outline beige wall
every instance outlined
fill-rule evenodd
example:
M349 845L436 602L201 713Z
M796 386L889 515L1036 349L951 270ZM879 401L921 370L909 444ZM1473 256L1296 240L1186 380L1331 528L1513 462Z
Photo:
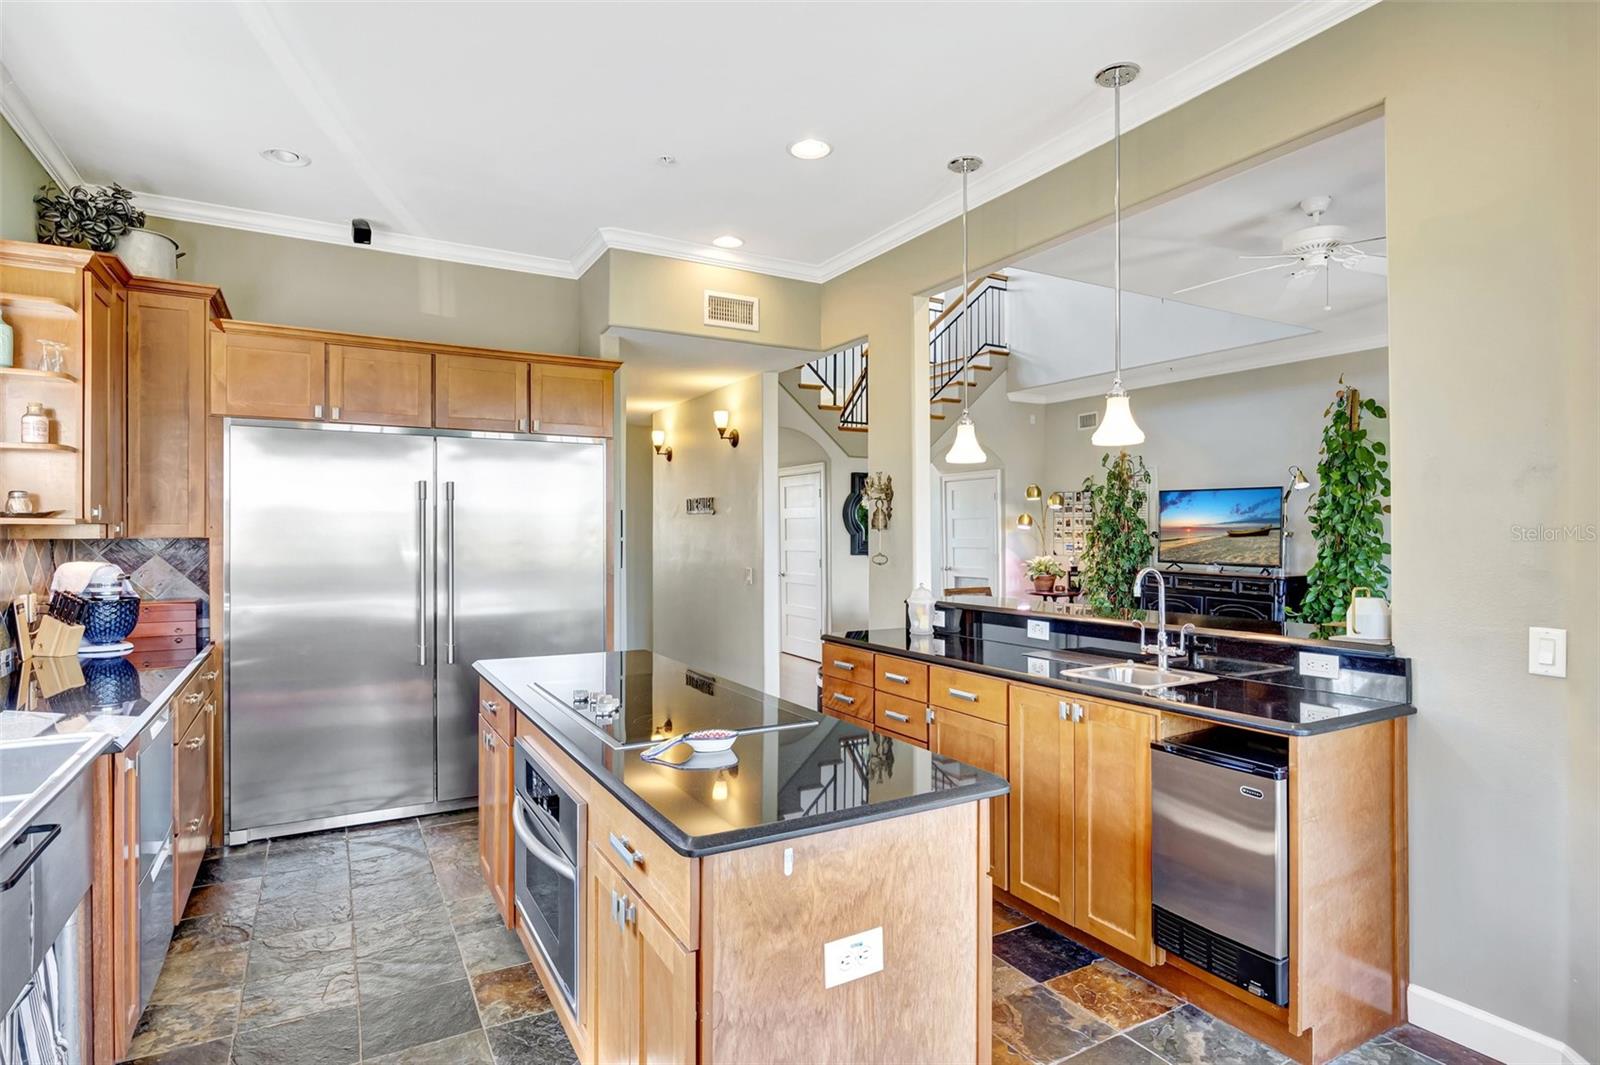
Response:
M152 217L147 226L174 237L187 254L179 262L180 278L221 285L235 318L405 338L567 354L597 354L579 351L579 281L440 261Z
M1596 238L1597 6L1593 4L1385 4L1376 6L1129 133L1124 142L1124 202L1157 197L1377 106L1385 113L1390 274L1390 386L1393 405L1395 632L1398 648L1413 659L1420 715L1410 724L1413 983L1564 1041L1591 1059L1600 1058L1600 936L1596 888L1599 825L1596 543L1558 530L1597 521ZM906 485L914 475L920 340L909 297L949 281L960 266L957 225L951 222L826 284L823 296L823 345L867 334L872 344L871 464ZM1108 146L981 206L972 217L973 262L981 270L1092 223L1110 207ZM1531 624L1565 627L1574 649L1564 681L1526 674L1526 630ZM914 575L901 563L873 574L873 620L895 624ZM928 501L898 498L888 553L907 559ZM1557 530L1549 541L1517 533L1530 526Z
M867 555L851 555L849 535L843 525L842 510L850 489L850 477L853 472L867 472L866 460L845 455L832 438L782 386L777 397L779 416L779 467L821 462L826 468L826 504L823 516L828 538L829 594L829 614L823 630L835 632L863 628L867 626L869 565Z
M35 209L32 198L41 186L50 179L43 167L6 121L0 117L0 239L30 241L35 240Z
M611 272L610 251L602 254L579 279L579 345L582 355L599 355L602 342L601 335L610 325Z
M627 649L650 649L653 636L652 599L653 587L653 495L654 463L662 461L653 454L649 426L626 424L623 445L626 450L624 501L624 561L621 585L626 604L626 625L622 646ZM625 425L620 417L616 424Z
M610 324L814 351L818 346L821 285L756 274L732 268L706 265L635 252L612 250L604 257L610 263ZM760 300L760 330L755 332L703 324L703 292L707 290L754 296Z
M652 473L654 509L652 552L653 650L663 655L756 688L764 687L764 629L763 462L763 375L755 375L653 414L653 427L664 429L674 454L671 463L656 458ZM740 446L733 449L713 429L712 410L729 409L732 424L740 430ZM686 515L685 498L715 496L715 515Z

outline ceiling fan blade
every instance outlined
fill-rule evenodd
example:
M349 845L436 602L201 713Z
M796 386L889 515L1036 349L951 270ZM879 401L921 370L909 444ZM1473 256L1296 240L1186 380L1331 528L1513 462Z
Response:
M1175 296L1246 276L1270 270L1281 270L1285 264L1281 263L1274 263L1255 268L1176 290L1171 294Z
M1371 238L1365 238L1361 240L1342 242L1345 246L1352 246L1379 241L1387 240L1386 235L1379 235Z
M1377 255L1367 254L1360 257L1345 261L1343 265L1347 268L1359 272L1376 275L1387 276L1387 257Z
M1286 290L1290 292L1297 292L1304 291L1312 287L1321 271L1313 268L1306 268L1294 272L1290 275Z
M1241 255L1237 257L1243 260L1266 260L1270 259L1283 260L1296 260L1300 258L1298 255L1290 254L1276 254L1274 255Z

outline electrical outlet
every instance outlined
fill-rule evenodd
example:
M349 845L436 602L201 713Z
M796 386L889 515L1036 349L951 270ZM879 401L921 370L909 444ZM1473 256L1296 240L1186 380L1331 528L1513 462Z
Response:
M943 628L946 624L944 611L936 609L931 612L931 626L935 628Z
M1040 640L1049 640L1051 636L1051 628L1048 620L1030 620L1026 621L1026 634L1029 639Z
M845 937L824 944L824 987L831 988L882 971L884 967L883 950L883 932L880 926L858 934Z
M1298 656L1298 667L1300 675L1330 679L1336 679L1340 673L1339 657L1335 655L1300 652Z
M753 585L753 579L754 575L753 568L747 566L744 570L744 582L748 585Z
M1050 677L1050 660L1030 656L1026 657L1027 673L1032 676L1041 677Z

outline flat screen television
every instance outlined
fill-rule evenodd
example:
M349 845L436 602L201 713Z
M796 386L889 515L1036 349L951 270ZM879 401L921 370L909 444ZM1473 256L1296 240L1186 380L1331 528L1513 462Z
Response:
M1158 558L1162 563L1277 568L1283 565L1283 489L1275 487L1159 491Z

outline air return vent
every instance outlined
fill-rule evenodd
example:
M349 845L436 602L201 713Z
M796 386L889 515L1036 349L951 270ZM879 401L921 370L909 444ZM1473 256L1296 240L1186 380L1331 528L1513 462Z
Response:
M706 290L704 294L704 314L703 321L705 325L759 331L759 301L756 297Z
M1099 422L1099 415L1097 411L1084 412L1079 414L1077 420L1077 428L1081 431L1091 430L1097 427Z

